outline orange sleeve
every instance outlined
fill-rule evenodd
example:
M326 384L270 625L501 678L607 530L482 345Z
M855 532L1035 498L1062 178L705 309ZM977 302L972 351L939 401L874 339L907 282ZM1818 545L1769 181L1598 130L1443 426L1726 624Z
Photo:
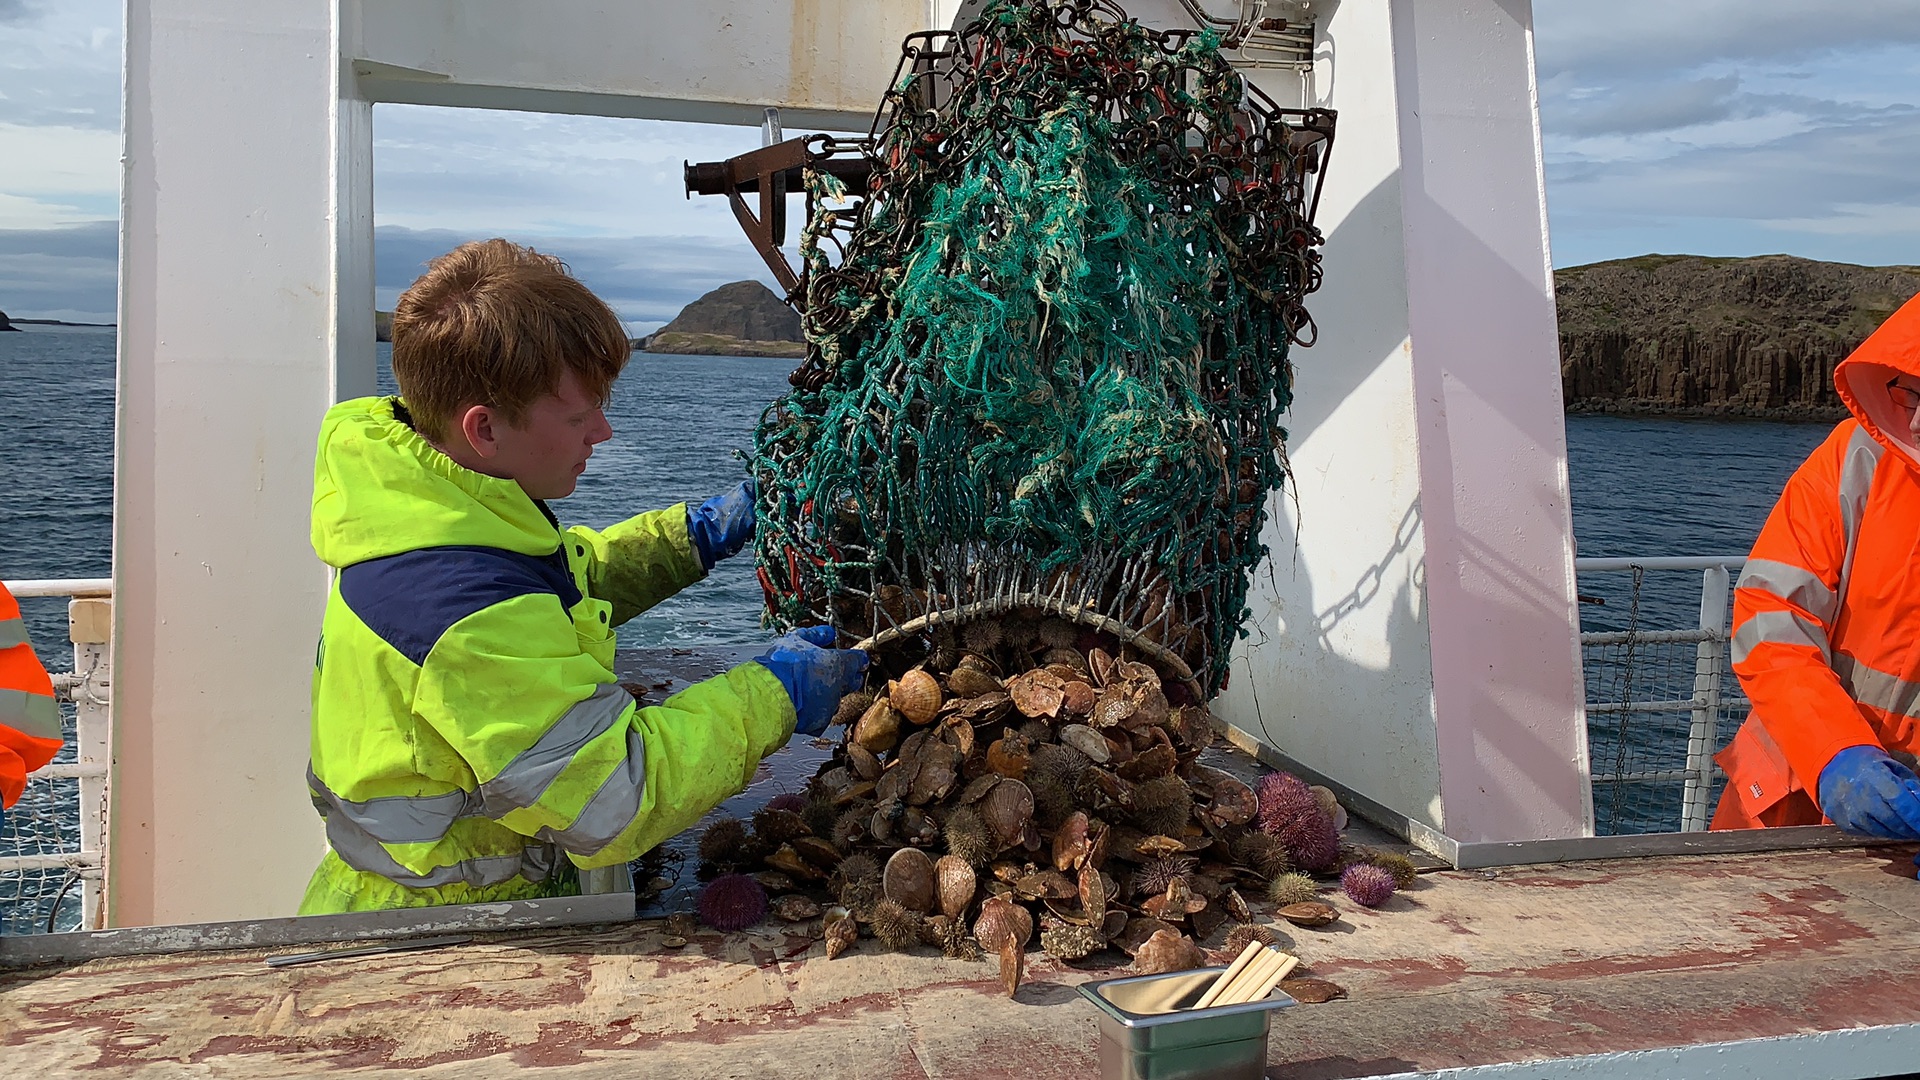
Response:
M1760 533L1734 595L1732 665L1752 704L1752 715L1764 725L1802 787L1814 794L1822 768L1841 750L1854 745L1880 745L1879 737L1831 668L1831 632L1838 613L1838 589L1847 546L1846 526L1842 516L1842 469L1857 423L1847 420L1793 474Z
M9 808L16 804L22 793L27 775L43 767L50 762L61 746L61 741L33 738L4 725L0 725L0 807Z

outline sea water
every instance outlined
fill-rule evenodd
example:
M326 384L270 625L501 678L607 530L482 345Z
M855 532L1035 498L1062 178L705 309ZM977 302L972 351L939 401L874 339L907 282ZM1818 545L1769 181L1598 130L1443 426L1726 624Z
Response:
M1826 424L1574 417L1567 420L1574 528L1581 556L1736 555L1745 553L1788 475L1832 427ZM0 578L106 577L110 574L115 339L112 330L37 327L0 338ZM743 453L762 410L787 389L791 360L637 354L616 386L608 411L614 439L598 448L575 495L554 505L563 522L605 526L642 510L719 495L744 477ZM621 628L622 647L732 646L762 641L761 595L749 558L722 562L710 577ZM1698 618L1698 574L1649 578L1635 605L1631 576L1583 576L1580 592L1605 604L1582 604L1583 628L1692 627ZM23 850L17 834L46 833L49 823L73 843L71 782L36 783L0 832L0 855ZM57 671L69 667L63 600L23 600L28 626L42 657ZM380 387L392 393L388 345L380 345Z

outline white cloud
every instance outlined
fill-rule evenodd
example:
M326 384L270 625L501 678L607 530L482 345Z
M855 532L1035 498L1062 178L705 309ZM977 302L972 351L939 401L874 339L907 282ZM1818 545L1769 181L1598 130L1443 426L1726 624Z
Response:
M1562 266L1659 250L1730 256L1775 251L1860 263L1915 262L1920 243L1910 210L1920 198L1920 61L1910 43L1920 41L1920 0L1867 0L1823 6L1765 0L1636 0L1600 5L1572 0L1536 0L1536 44L1555 262Z

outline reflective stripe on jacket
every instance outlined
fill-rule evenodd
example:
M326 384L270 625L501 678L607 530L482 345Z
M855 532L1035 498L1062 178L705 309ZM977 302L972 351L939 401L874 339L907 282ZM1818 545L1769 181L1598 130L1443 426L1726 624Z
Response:
M49 675L32 647L16 599L0 584L0 807L12 807L22 795L27 775L49 763L62 745L61 713Z
M626 862L693 823L706 810L746 786L761 758L786 742L794 726L793 708L776 677L752 663L686 689L660 706L639 709L614 676L614 627L704 575L686 532L684 505L638 516L604 531L558 528L549 512L512 482L472 473L434 449L406 423L397 398L352 400L330 410L323 425L316 469L313 542L322 559L337 568L316 657L309 787L336 859L322 863L301 913L541 895L562 857L584 869Z
M1836 369L1837 391L1852 413L1794 473L1760 533L1735 591L1731 660L1752 705L1751 716L1717 759L1729 777L1713 828L1818 824L1824 818L1815 801L1819 775L1835 753L1854 745L1877 745L1899 755L1920 749L1920 449L1909 430L1908 413L1894 402L1886 384L1901 374L1920 376L1920 297L1899 310Z

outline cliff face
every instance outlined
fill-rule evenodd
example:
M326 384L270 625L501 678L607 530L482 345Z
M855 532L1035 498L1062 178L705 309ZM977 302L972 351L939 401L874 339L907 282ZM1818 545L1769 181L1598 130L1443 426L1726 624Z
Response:
M1646 256L1556 271L1563 392L1568 411L1831 419L1845 414L1832 385L1832 370L1894 310L1920 290L1920 267L1865 267L1780 256L1728 259L1691 256Z
M649 351L678 351L655 347L655 342L665 345L686 340L719 338L751 343L804 341L799 316L774 293L757 281L739 281L720 287L694 301L649 339Z

